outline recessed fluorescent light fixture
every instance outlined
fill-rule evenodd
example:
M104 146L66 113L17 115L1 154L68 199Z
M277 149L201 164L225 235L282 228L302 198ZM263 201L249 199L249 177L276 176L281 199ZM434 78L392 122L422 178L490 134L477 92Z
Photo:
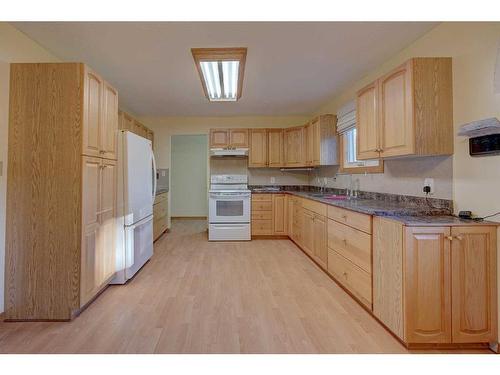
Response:
M209 101L236 101L241 97L244 71L247 49L245 48L193 48L191 50L202 84L205 95Z

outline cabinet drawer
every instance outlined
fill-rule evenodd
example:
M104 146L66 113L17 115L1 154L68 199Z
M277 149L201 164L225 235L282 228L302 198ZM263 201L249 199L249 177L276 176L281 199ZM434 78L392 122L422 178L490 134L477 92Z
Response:
M252 201L251 205L252 209L252 211L272 211L272 201Z
M251 215L251 219L254 220L272 220L272 211L252 211Z
M252 220L251 225L251 229L252 235L270 235L273 233L272 220Z
M372 308L372 299L371 276L366 272L332 249L328 249L328 272L341 284L355 296L366 306L371 310Z
M322 216L326 217L327 215L327 205L324 204L319 202L307 199L304 199L302 203L302 207Z
M166 201L168 198L168 192L164 192L166 193L163 193L156 195L154 202L154 206L155 205L163 201Z
M328 206L328 218L347 225L367 233L372 233L372 217L369 215L359 213L332 206Z
M272 201L272 194L267 193L265 194L252 193L252 201Z
M334 250L367 272L371 274L371 256L372 250L371 235L330 219L328 221L328 247Z

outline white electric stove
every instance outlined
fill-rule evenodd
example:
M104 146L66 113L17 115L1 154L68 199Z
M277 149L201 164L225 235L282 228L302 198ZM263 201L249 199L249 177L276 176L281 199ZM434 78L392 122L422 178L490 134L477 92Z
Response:
M209 241L226 241L251 240L251 220L250 216L251 204L251 193L247 186L248 180L247 175L212 175L209 193Z

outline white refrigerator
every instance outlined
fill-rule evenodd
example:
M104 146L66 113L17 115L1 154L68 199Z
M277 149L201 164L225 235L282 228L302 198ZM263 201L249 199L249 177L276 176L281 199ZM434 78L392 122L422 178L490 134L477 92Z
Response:
M111 284L124 284L137 273L140 269L153 255L153 207L156 191L156 166L151 141L128 131L120 131L118 146L118 194L117 201L118 223L116 265L117 273Z

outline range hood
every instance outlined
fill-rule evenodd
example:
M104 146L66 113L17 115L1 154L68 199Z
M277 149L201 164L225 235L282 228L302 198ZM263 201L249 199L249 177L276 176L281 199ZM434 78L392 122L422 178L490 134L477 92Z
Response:
M243 158L248 156L248 148L214 148L210 149L210 156L213 157L238 157Z

